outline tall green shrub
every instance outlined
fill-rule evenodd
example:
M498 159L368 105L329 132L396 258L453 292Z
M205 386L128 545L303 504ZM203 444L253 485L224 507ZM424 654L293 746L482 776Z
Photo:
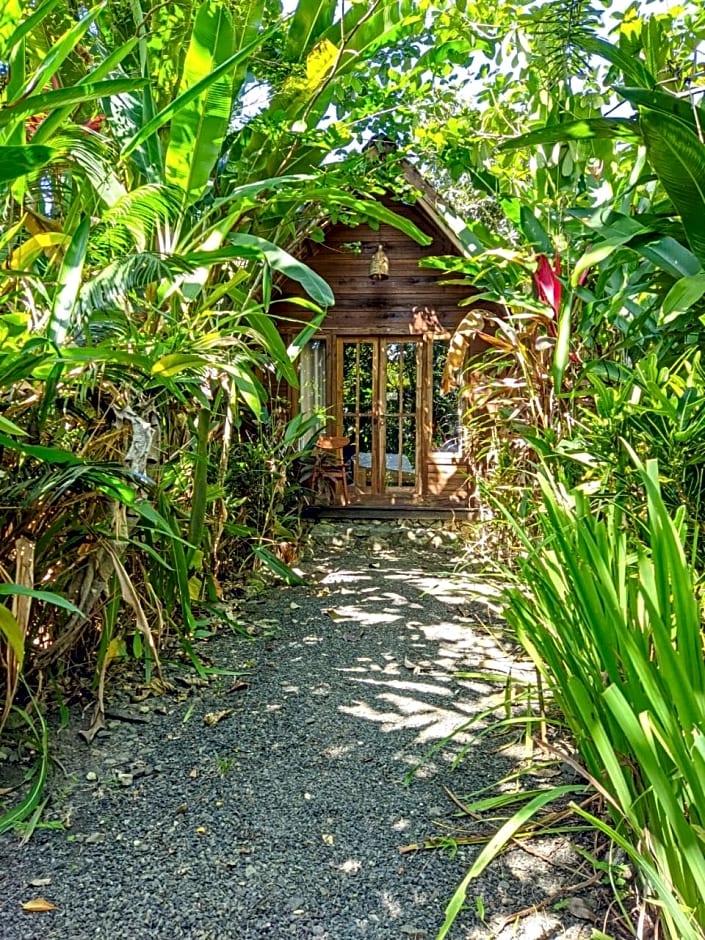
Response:
M505 592L506 617L546 681L574 737L587 772L604 795L611 824L593 820L629 853L643 880L647 898L660 910L666 935L674 940L705 938L705 668L700 607L686 551L687 527L683 510L669 515L662 496L655 461L643 466L633 456L646 497L647 516L641 541L636 542L618 504L613 503L597 515L581 491L566 492L548 478L542 484L541 541L537 546L525 540L526 554L520 565L522 586L511 587Z

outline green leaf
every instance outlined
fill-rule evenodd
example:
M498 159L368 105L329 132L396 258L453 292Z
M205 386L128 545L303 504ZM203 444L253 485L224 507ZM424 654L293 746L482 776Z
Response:
M705 292L705 273L701 273L679 279L671 288L663 301L662 310L665 322L669 322L684 313L700 300Z
M48 163L55 155L56 151L46 146L30 145L28 146L0 146L0 183L11 181L29 173Z
M4 637L13 652L19 668L21 669L24 659L24 638L20 627L16 619L12 613L5 605L0 603L0 632Z
M0 596L7 596L18 595L27 596L37 600L40 600L81 616L85 616L80 608L64 597L54 592L35 589L13 583L2 583L0 586Z
M570 793L584 792L584 788L576 786L563 786L547 790L532 799L505 822L484 848L456 890L446 909L446 916L435 940L444 940L465 902L468 887L471 881L479 876L484 870L500 853L513 836L545 805Z
M71 452L57 447L27 444L22 442L13 440L0 433L0 445L33 457L41 461L54 465L61 465L80 466L84 465L84 461Z
M314 301L322 306L331 306L334 302L334 296L329 286L318 274L284 250L268 240L250 234L233 234L228 237L229 246L210 252L192 252L185 259L196 265L212 265L235 257L248 258L265 261L275 270L300 283Z
M559 315L558 331L552 366L552 376L556 393L560 394L562 386L563 377L569 361L571 332L571 303L565 303Z
M261 336L263 345L282 376L288 384L295 387L298 383L296 372L292 365L284 342L271 317L262 311L251 311L244 314L246 319L257 333Z
M646 88L654 88L657 83L654 77L637 56L628 54L618 47L595 35L582 35L579 40L579 44L583 50L589 53L600 56L621 70L628 84Z
M12 104L0 108L0 128L29 115L33 115L67 105L73 106L84 102L138 90L146 84L146 80L121 79L110 80L47 92L29 97Z
M289 25L285 49L285 61L303 61L308 53L324 31L332 25L334 15L338 7L337 0L314 0L314 2L299 0Z
M68 56L75 52L77 46L94 21L99 12L104 8L106 0L102 1L88 11L69 29L49 44L47 52L36 70L25 83L21 91L20 97L24 98L36 88L41 88L46 86L59 69Z
M258 383L248 363L237 362L224 367L224 371L231 376L240 396L250 409L257 420L259 420L266 395L260 383Z
M690 251L670 236L663 236L654 234L632 239L627 243L628 247L667 272L675 278L697 274L702 267L697 257Z
M133 504L132 508L143 518L150 522L155 529L170 540L176 540L190 548L190 543L178 535L178 528L173 527L165 516L156 510L151 504L144 500L136 500Z
M681 121L667 114L642 110L640 120L649 160L681 217L691 249L701 262L705 262L705 147L696 136L686 129Z
M38 806L47 780L49 759L48 738L48 730L40 711L37 718L41 724L41 738L37 737L39 756L32 769L32 784L28 792L19 804L0 816L0 834L10 831L19 823L25 820ZM32 721L23 709L16 708L17 712L24 718L29 726L33 728Z
M304 583L304 579L293 571L270 551L266 547L259 545L254 545L253 551L258 560L280 577L288 584L295 585Z
M191 199L199 198L205 190L219 155L228 126L232 109L232 78L224 71L201 95L187 102L175 113L171 124L170 137L165 159L166 180L186 191ZM197 11L186 56L180 90L181 94L208 79L218 66L229 61L234 43L234 33L232 19L226 5L218 0L206 0Z
M413 23L420 23L423 19L417 0L388 0L373 7L361 2L350 4L341 22L334 22L318 40L322 42L327 41L339 46L343 37L345 54L340 57L341 61L334 74L341 76L358 69L361 61L367 60L379 49L390 46L401 37L405 28ZM304 4L306 0L299 0Z
M32 33L59 2L61 0L46 0L29 16L14 27L7 43L0 47L0 58L6 60L10 58L10 54L20 43L24 39Z
M658 89L653 89L618 87L614 90L633 105L662 113L669 114L675 117L697 134L705 121L705 108L692 106L690 102Z
M520 207L520 227L524 236L531 245L539 252L546 255L550 255L553 250L549 237L545 230L536 217L533 210L527 206L522 204Z
M559 143L578 140L607 139L639 140L641 136L637 122L622 118L595 118L548 125L507 140L498 146L498 151L504 151L538 145Z
M274 33L275 29L270 29L258 37L219 65L208 75L178 96L143 126L137 134L127 143L122 152L123 158L129 156L132 152L183 109L202 94L213 84L229 71L234 70L242 63Z
M21 436L26 436L27 432L10 420L1 415L0 416L0 432L7 434Z
M341 205L354 211L363 219L372 219L379 222L388 224L401 231L419 244L430 245L433 239L420 230L413 222L378 203L372 201L357 198L342 190L331 187L314 189L306 194L309 200L319 200L325 205Z
M54 297L48 329L49 339L58 345L62 344L66 337L81 284L81 280L90 230L90 218L84 218L79 224L69 244L61 267Z
M649 228L630 216L615 212L610 213L608 222L603 221L602 213L591 214L587 217L577 212L572 213L597 233L607 244L599 243L579 260L576 270L580 273L592 264L602 260L618 247L624 246L634 251L675 278L698 274L702 267L697 257L690 251L670 236L665 236ZM577 283L577 276L574 271L575 283Z
M80 87L101 81L111 74L139 41L136 36L129 40L106 56L94 70L79 80L73 87ZM33 144L40 144L51 137L53 133L61 128L64 123L70 116L73 109L71 105L53 111L43 120L37 129L32 139Z
M161 357L153 364L151 371L153 375L168 378L186 371L199 370L206 368L209 364L209 360L199 355L191 353L172 353Z

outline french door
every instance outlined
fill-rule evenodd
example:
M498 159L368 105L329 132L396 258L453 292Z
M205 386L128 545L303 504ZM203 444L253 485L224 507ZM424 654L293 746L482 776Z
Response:
M350 438L354 451L352 458L353 482L362 495L382 496L394 493L412 495L419 492L420 438L422 391L421 383L422 353L420 341L406 338L345 339L338 339L337 356L337 418L341 433Z

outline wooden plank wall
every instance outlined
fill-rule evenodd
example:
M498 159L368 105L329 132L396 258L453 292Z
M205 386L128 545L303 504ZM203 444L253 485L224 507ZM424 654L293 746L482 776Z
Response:
M476 292L467 284L439 284L450 277L430 268L419 268L419 260L429 256L458 255L453 243L420 206L410 206L388 200L384 204L404 216L433 239L430 245L423 246L391 226L383 224L377 231L365 224L352 227L339 223L326 229L324 244L310 242L299 257L330 284L336 303L328 312L321 331L328 339L328 388L331 395L340 377L337 356L337 338L405 337L448 338L472 306L459 306ZM407 501L439 506L467 505L472 487L468 479L470 465L454 456L430 452L431 424L429 401L431 349L427 348L424 355L425 364L422 373L427 392L419 413L421 437L425 440L420 450L420 492L406 496L388 495L384 504L400 504ZM278 317L291 317L292 325L288 330L284 319L281 323L282 332L290 337L312 316L300 307L280 302L275 307ZM382 281L373 281L369 276L370 261L379 244L383 245L389 260L390 277ZM281 296L306 297L299 283L286 280L280 284ZM485 344L478 340L470 349L470 353L482 353ZM297 408L296 392L292 392L292 407ZM477 306L489 306L484 301Z
M388 201L387 206L412 221L434 240L429 246L422 246L390 225L382 224L378 232L365 224L354 227L336 223L327 230L324 244L309 243L301 259L328 282L336 298L335 306L329 310L323 328L326 333L378 336L452 332L469 309L457 305L473 294L473 288L467 285L440 285L438 281L448 278L436 270L418 267L420 259L435 255L457 255L451 242L428 218L421 208ZM391 267L388 280L374 281L368 276L372 255L380 243L384 246ZM310 318L301 308L280 303L276 308L279 315L300 321ZM281 286L283 296L306 296L298 283L285 281Z

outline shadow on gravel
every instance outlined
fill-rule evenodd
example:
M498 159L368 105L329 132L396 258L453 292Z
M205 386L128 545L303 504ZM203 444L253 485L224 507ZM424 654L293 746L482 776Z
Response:
M452 845L459 823L448 789L462 796L491 785L516 765L519 755L475 734L502 703L505 677L528 673L516 659L490 604L467 600L468 580L449 571L428 572L421 554L370 558L363 555L317 557L305 586L273 589L238 612L256 639L221 631L198 650L225 673L245 675L244 682L222 675L162 697L132 702L113 688L120 714L89 748L76 736L78 720L52 741L57 763L45 816L56 828L39 830L24 848L13 835L0 838L0 940L360 940L434 940L446 906L478 848ZM519 851L497 862L474 886L448 940L485 940L494 935L477 914L506 914L541 901L555 887L556 871ZM564 932L565 917L540 914L526 933L527 921L499 936L537 940L579 939L580 932ZM399 851L428 837L448 835L448 851ZM20 904L41 895L57 908L48 914L23 915ZM171 677L179 689L189 674L181 666ZM476 723L442 747L448 736L470 721ZM470 750L454 770L453 762L464 746ZM561 860L564 845L552 847L554 860Z

